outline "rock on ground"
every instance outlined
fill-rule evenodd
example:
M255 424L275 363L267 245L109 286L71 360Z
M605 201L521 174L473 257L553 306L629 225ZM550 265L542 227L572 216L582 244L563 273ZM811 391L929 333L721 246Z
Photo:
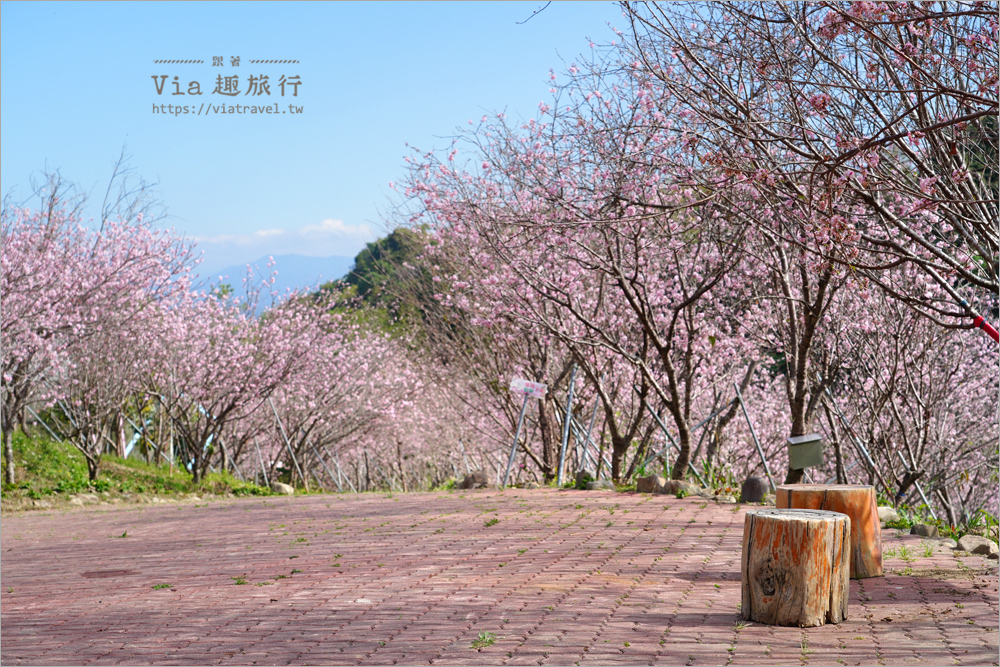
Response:
M644 477L638 478L636 484L636 491L640 493L657 493L658 491L666 482L665 478L654 474Z
M879 506L878 509L879 520L883 523L890 522L899 521L900 517L894 508L889 507Z
M998 558L1000 555L1000 549L996 543L984 537L975 535L967 534L958 540L956 549L976 554L985 555L991 558Z
M657 492L665 494L675 495L683 490L688 495L698 495L703 490L698 485L682 480L667 480Z
M586 486L586 490L615 490L614 484L608 480L597 480L593 481L587 482Z
M485 471L477 470L465 476L463 480L457 487L461 489L466 489L487 488L489 485L489 479Z
M761 502L768 493L770 489L766 480L760 477L754 476L750 476L744 482L741 487L740 502L750 502L754 503Z
M918 523L912 526L910 530L910 535L918 535L923 537L934 538L939 537L938 527L930 524Z
M287 495L294 495L295 492L294 487L280 482L272 482L271 487L272 491L282 494Z

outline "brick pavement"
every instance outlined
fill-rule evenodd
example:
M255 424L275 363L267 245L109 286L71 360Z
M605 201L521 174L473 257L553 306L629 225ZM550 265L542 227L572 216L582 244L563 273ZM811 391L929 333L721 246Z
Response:
M886 577L851 582L849 619L840 625L805 629L739 623L741 534L746 508L696 498L539 489L523 490L258 498L23 513L3 517L0 538L0 660L1 664L242 665L724 665L728 664L903 665L998 664L998 580L996 562L950 551L922 539L883 531L884 546L896 554L886 560ZM494 643L477 651L471 645L483 633L492 633Z

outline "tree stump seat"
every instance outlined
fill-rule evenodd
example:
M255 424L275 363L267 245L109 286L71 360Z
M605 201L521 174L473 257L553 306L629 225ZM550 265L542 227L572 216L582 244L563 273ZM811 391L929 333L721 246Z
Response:
M741 564L741 605L740 614L742 618L772 625L808 627L844 621L848 616L850 552L850 518L845 514L819 510L774 508L748 511L745 518Z
M843 513L851 518L851 551L850 578L857 579L883 576L881 532L875 489L872 485L858 485L791 484L778 486L775 492L775 508L790 508L824 510Z

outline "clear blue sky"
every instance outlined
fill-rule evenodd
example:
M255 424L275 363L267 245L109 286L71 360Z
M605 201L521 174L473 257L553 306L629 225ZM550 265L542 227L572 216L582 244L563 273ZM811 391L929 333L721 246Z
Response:
M406 142L422 149L446 147L456 128L491 111L506 110L511 117L532 117L540 101L549 100L548 68L558 71L590 50L589 41L608 42L615 38L608 25L624 28L620 7L610 2L556 2L520 26L544 1L530 2L301 2L1 2L0 7L0 192L19 201L30 195L29 177L54 168L91 195L95 216L115 160L125 145L136 174L158 184L157 195L170 214L165 225L199 241L208 270L270 254L352 255L381 232L381 213L389 207L389 183L402 177ZM196 116L196 107L222 104L302 106L302 114ZM217 76L239 76L239 96L232 98L213 93ZM268 75L271 95L245 95L250 75ZM300 76L299 96L280 95L280 76ZM172 96L174 75L186 91L191 80L199 82L203 95ZM177 116L152 113L159 104L188 105L193 113ZM300 64L250 64L251 59L299 59ZM153 64L156 59L202 59L204 64ZM163 94L157 95L153 76L168 75ZM223 67L212 67L214 55L225 58Z

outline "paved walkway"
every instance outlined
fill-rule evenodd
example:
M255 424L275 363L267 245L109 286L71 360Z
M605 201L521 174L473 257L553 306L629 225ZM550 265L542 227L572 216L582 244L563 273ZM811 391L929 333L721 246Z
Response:
M266 498L20 513L2 519L1 664L314 665L593 665L721 665L732 664L907 665L998 664L998 581L996 561L956 553L917 538L884 531L887 577L852 582L848 622L806 630L738 622L743 507L690 498L543 489L523 490ZM487 645L477 651L471 645L482 636Z

